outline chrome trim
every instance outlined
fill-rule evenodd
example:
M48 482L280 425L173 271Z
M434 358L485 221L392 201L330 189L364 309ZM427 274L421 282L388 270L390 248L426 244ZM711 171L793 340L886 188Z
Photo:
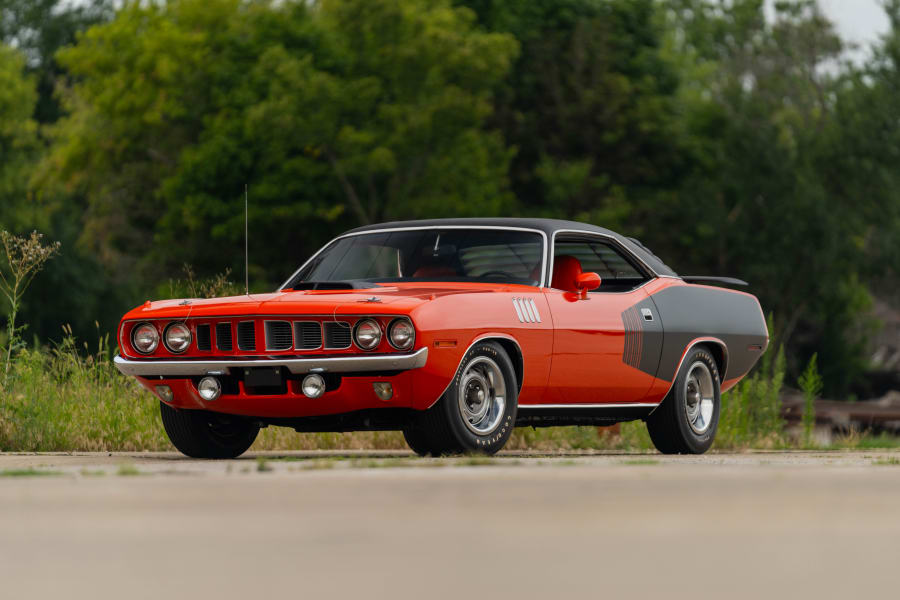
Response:
M719 375L720 386L725 380L729 359L729 354L727 346L721 339L710 337L702 337L694 340L688 345L681 358L675 370L671 384L658 405L661 405L674 387L680 370L688 354L696 345L704 343L715 343L721 346L723 351L723 367L722 371Z
M419 226L388 228L356 232L346 233L336 237L324 245L287 278L279 287L279 291L284 290L288 283L313 260L326 249L339 240L348 237L371 234L402 231L411 231L441 229L467 229L519 231L538 233L543 238L543 250L541 268L541 278L538 287L544 287L549 275L547 268L550 250L547 235L543 230L524 227L477 225L470 226L456 225L432 226Z
M520 322L525 322L525 318L521 308L519 304L519 300L516 296L512 298L512 303L518 318Z
M239 351L247 351L254 352L258 351L259 345L257 342L256 321L254 320L235 321L234 331L236 346ZM254 327L252 328L253 334L253 348L244 348L241 344L241 326L247 323L249 323Z
M386 329L386 335L389 345L394 348L401 351L406 350L414 346L416 337L416 329L410 318L406 317L397 317L390 321ZM397 321L407 321L413 329L413 336L409 344L404 348L399 347L394 344L391 338L391 331L394 325Z
M137 325L133 326L129 336L131 348L133 348L139 354L147 356L155 352L159 348L160 342L165 346L163 337L155 323L148 321L140 321ZM157 333L158 338L156 343L153 348L148 352L144 352L138 349L134 342L134 335L136 330L145 324L150 325ZM124 335L124 323L122 329L122 335Z
M363 318L358 320L352 327L351 334L351 342L357 348L365 352L371 352L377 349L381 344L385 335L385 331L382 327L381 323L376 319L372 318ZM370 348L363 347L358 341L357 336L357 332L360 325L366 321L370 321L376 324L379 331L379 336L376 344Z
M587 237L598 237L610 242L627 255L639 263L650 275L647 281L638 286L634 289L620 292L593 292L596 293L605 293L620 294L633 292L643 287L655 278L665 277L681 279L677 277L665 276L661 276L651 267L638 256L633 253L612 235L595 232L567 229L554 230L551 241L550 248L550 267L548 275L549 281L547 287L550 287L552 283L552 276L555 259L555 240L557 235L561 233L566 234L571 233L581 235Z
M292 322L292 329L294 337L294 350L298 350L305 351L322 349L324 345L324 339L323 322L312 320L296 320ZM319 329L320 339L320 344L313 348L298 348L297 343L298 339L296 326L301 323L313 323L317 325Z
M536 323L543 323L537 306L533 298L528 298L527 301L528 301L530 310L532 311L536 319Z
M517 297L513 297L512 300L513 305L520 322L537 323L541 323L542 321L537 306L532 298Z
M113 361L118 370L125 375L146 377L159 376L181 377L202 376L212 373L230 373L231 369L254 367L286 367L292 374L304 374L312 372L329 372L333 373L352 372L400 371L416 369L425 366L428 355L428 348L424 347L411 354L403 355L396 354L355 356L328 358L222 360L129 360L117 355Z
M322 321L323 339L322 348L328 350L343 350L351 348L354 344L353 338L354 328L348 321L328 320L330 321ZM327 330L326 325L331 324L329 323L345 324L350 331L350 342L345 346L330 346L326 345L327 337Z
M231 321L220 321L214 323L213 330L215 334L215 349L221 352L233 352L235 345L234 343L235 333L233 325ZM231 348L226 350L219 345L219 325L227 325L229 332L229 339Z
M275 352L288 351L295 347L294 332L294 327L292 321L282 320L263 320L265 350ZM291 342L287 348L274 348L270 346L270 333L269 324L271 323L283 323L289 326L291 338Z
M173 320L167 324L162 333L162 342L165 349L172 354L182 354L188 350L194 342L194 336L186 321ZM175 350L170 347L167 337L168 332L172 327L177 325L183 325L188 332L188 343L183 350Z
M645 403L624 403L622 404L608 403L602 404L522 404L518 405L518 409L572 409L595 408L655 408L659 404Z

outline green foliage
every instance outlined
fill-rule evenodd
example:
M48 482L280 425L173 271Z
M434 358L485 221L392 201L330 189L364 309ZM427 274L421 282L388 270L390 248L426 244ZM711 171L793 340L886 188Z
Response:
M109 0L81 0L74 2L63 0L0 0L0 42L14 46L27 56L28 70L37 79L38 101L34 109L34 118L41 123L50 123L58 120L60 107L54 95L59 78L64 77L64 72L54 59L54 55L59 48L73 44L76 40L77 33L94 24L110 18L113 13L113 2Z
M27 184L31 165L38 149L36 123L31 119L37 97L33 79L24 75L24 56L11 48L0 44L0 226L15 228L24 220L23 210L27 193Z
M779 447L787 443L784 434L784 421L781 415L781 392L785 378L786 362L784 346L773 339L770 343L770 347L756 371L741 382L732 390L723 394L719 425L716 437L716 448ZM775 330L771 314L767 324L770 331Z
M768 3L757 0L172 0L114 3L108 0L0 0L0 41L0 74L0 226L16 233L39 229L65 245L67 253L51 263L21 307L21 316L41 339L55 338L64 322L83 337L97 320L109 331L124 310L154 295L193 293L173 280L185 262L194 266L197 281L228 270L243 274L243 188L250 189L250 276L254 290L271 288L332 235L361 223L414 217L524 215L576 218L636 235L679 272L741 276L776 318L790 381L815 351L827 395L841 398L857 392L869 365L865 348L875 324L866 319L875 292L896 295L900 285L900 0L884 3L893 26L861 65L843 60L845 45L814 0ZM762 386L733 392L747 395L769 398Z
M805 443L812 446L813 440L813 436L816 420L815 401L821 393L823 388L823 383L817 367L817 354L813 354L806 368L799 378L798 382L803 393L804 399L804 409L802 417L802 423Z
M0 292L7 301L9 310L7 322L4 374L4 383L9 372L13 354L21 345L21 334L24 328L18 326L16 319L23 297L34 279L48 261L58 253L60 245L56 242L44 245L41 234L35 231L29 236L15 236L4 230L0 230L0 244L3 248L4 263L0 265Z
M57 181L86 195L88 208L82 242L93 247L118 274L137 264L141 275L158 281L167 269L188 259L205 273L240 264L243 229L242 193L245 182L250 188L252 277L272 285L339 227L398 217L501 213L511 205L505 177L510 152L499 135L481 127L491 111L491 90L506 73L518 47L511 36L477 31L471 12L438 0L333 0L315 4L186 0L161 4L126 3L111 23L90 29L75 47L60 52L59 60L78 80L64 97L69 114L57 127L54 154L45 162L44 181Z

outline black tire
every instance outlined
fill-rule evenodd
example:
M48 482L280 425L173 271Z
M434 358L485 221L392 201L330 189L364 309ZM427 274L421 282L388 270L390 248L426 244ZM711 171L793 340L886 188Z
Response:
M435 405L421 414L412 428L412 439L407 435L407 441L413 450L421 454L417 448L424 449L434 455L474 452L491 455L503 448L512 432L516 418L518 385L513 365L505 350L496 342L483 342L475 345L466 353L450 386ZM476 429L480 423L467 423L463 413L462 405L465 401L460 399L460 385L465 385L467 390L475 389L489 392L484 397L491 403L485 416L485 432L479 433ZM482 368L493 373L495 378L493 385L487 390L482 390L480 383L486 383L489 378L472 375ZM502 376L503 400L502 409L496 401L496 390L501 388L496 376Z
M703 454L711 447L714 441L719 419L721 405L719 372L716 362L706 347L700 346L689 351L682 364L671 390L662 403L647 419L648 432L656 448L663 454ZM704 396L712 401L712 409L710 414L704 418L700 409L703 401L699 400L696 411L692 410L692 398L696 400ZM701 384L700 380L705 380L705 372L709 375L710 382ZM700 388L707 385L712 388L704 391Z
M407 427L402 431L407 444L413 452L422 457L431 456L437 457L446 454L450 454L455 453L445 449L438 447L430 437L426 431L415 425Z
M170 440L177 449L188 457L210 459L229 459L238 457L251 447L259 432L258 424L240 417L195 410L176 410L161 402L160 408L163 425Z

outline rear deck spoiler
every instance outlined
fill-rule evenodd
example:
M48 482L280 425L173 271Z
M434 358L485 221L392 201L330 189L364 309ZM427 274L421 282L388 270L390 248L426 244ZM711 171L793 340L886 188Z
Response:
M728 285L739 286L749 286L749 283L740 279L728 277L704 276L681 276L681 279L688 283L701 283Z

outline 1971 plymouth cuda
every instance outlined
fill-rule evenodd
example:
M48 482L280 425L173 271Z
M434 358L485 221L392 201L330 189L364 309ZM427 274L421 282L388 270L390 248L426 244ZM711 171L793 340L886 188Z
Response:
M565 221L524 219L463 219L399 222L361 227L337 237L309 259L275 292L226 298L148 302L124 315L118 331L117 369L136 378L159 399L163 425L174 446L189 457L233 458L248 450L262 426L286 426L302 431L402 430L410 447L420 455L500 451L516 426L601 425L644 419L655 446L663 453L703 453L713 444L720 412L720 395L744 377L768 347L768 332L759 303L753 295L692 282L738 284L738 280L679 276L637 241L591 225Z

